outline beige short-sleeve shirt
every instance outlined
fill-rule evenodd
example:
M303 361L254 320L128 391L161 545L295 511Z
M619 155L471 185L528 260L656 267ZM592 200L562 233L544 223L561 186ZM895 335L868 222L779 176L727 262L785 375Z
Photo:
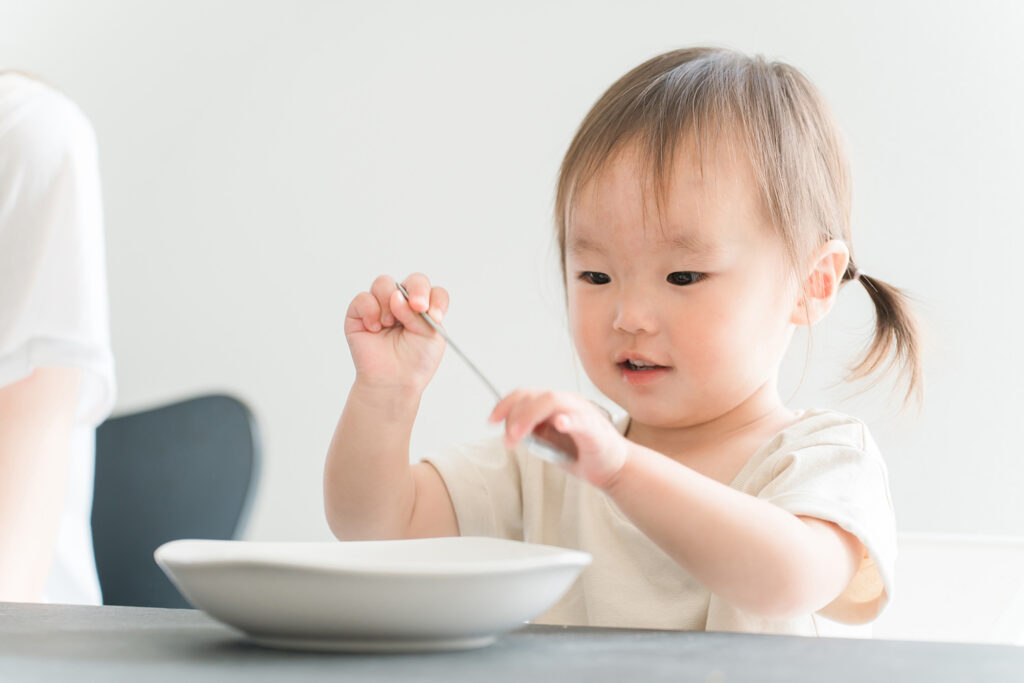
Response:
M705 588L632 523L604 492L529 454L505 450L499 436L458 446L423 458L439 471L451 496L461 535L498 537L576 549L590 553L594 560L561 600L533 623L815 635L867 635L868 628L841 624L814 613L787 619L767 619L738 610ZM876 617L893 594L893 573L896 551L896 530L885 464L865 425L855 418L825 408L800 411L797 421L771 438L749 458L730 487L773 503L795 515L811 516L833 522L857 537L867 550L860 569L843 596L854 613L869 604ZM621 434L625 431L628 415L615 420Z

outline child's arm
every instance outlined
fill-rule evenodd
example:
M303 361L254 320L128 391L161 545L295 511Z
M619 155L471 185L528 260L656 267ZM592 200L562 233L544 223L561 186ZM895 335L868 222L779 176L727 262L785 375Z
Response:
M412 302L406 302L390 277L380 276L369 293L363 292L352 301L346 317L345 331L356 368L356 378L328 450L324 475L325 514L332 532L341 540L382 539L458 535L458 528L452 504L440 475L427 463L409 466L409 440L422 392L435 372L444 349L444 340L413 311L427 311L439 321L447 307L447 295L442 288L431 288L426 277L417 273L405 282Z
M586 399L567 393L520 390L504 398L492 411L491 421L506 419L506 445L511 447L527 433L535 431L578 457L575 463L563 469L605 491L636 526L707 588L740 609L761 616L777 618L812 613L827 606L844 591L860 565L861 542L832 523L808 517L798 517L773 504L737 490L698 473L660 453L628 441ZM875 615L871 605L865 605L866 621ZM851 620L847 609L843 620Z
M627 454L622 469L603 489L641 530L707 588L744 611L768 617L780 618L813 613L830 604L847 587L860 565L861 541L832 523L810 517L798 517L769 502L734 489L701 474L657 452L627 441Z

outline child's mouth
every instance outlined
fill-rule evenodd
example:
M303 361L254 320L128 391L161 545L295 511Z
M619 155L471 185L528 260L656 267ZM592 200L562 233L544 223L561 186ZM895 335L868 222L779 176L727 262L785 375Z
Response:
M633 385L645 384L655 381L660 377L670 371L669 367L644 363L636 363L628 360L617 364L619 365L621 374L624 380Z
M635 363L629 360L627 360L619 364L619 365L626 369L633 371L650 371L658 369L665 369L665 366L643 363Z

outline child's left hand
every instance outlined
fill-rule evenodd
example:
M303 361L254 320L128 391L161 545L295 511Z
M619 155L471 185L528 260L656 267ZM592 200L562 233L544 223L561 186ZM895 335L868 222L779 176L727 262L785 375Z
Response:
M506 420L505 446L511 449L527 434L532 432L538 437L546 440L575 458L573 463L559 467L601 489L607 488L622 468L627 458L627 441L599 408L585 398L571 393L520 388L503 398L495 407L487 420L491 423Z

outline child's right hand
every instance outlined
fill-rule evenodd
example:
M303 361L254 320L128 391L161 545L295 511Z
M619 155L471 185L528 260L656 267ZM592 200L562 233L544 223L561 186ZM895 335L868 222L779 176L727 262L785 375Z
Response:
M432 287L427 277L420 273L415 273L402 282L411 299L406 300L391 277L383 274L375 280L369 291L358 294L351 302L346 315L345 332L356 371L356 382L365 387L391 389L420 393L424 390L439 366L445 346L445 340L418 314L425 310L439 325L448 309L449 295L442 287Z

